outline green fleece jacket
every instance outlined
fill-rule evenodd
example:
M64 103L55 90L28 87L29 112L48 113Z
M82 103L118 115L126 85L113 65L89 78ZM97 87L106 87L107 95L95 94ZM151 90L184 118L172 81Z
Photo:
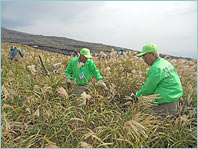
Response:
M183 91L181 82L179 77L174 67L166 60L160 57L159 58L155 60L155 61L150 68L147 73L147 80L145 84L141 89L140 91L136 92L136 96L138 97L141 95L145 96L155 94L159 94L160 99L157 99L156 102L158 104L167 103L172 102L178 100L182 95L183 97Z
M66 69L65 73L67 78L71 80L73 80L79 85L86 85L88 81L89 83L93 74L94 77L95 75L96 80L102 80L102 76L101 76L99 71L96 67L93 61L94 60L88 59L87 60L85 65L80 67L81 68L78 68L79 62L79 57L74 57L76 58L71 59Z

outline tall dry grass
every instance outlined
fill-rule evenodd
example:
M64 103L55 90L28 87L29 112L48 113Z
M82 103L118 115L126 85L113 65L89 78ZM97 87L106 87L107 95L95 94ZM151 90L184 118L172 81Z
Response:
M197 60L188 61L181 59L173 59L166 57L175 67L181 79L184 91L184 95L180 102L180 113L178 118L174 122L170 117L160 120L151 113L150 108L153 96L141 97L138 102L124 107L124 103L130 99L130 95L139 90L146 80L146 71L149 69L142 59L135 57L136 52L128 52L125 58L120 58L116 56L117 52L113 50L109 57L103 54L103 58L93 58L97 67L100 71L109 90L104 90L98 87L95 78L88 85L89 93L84 93L81 98L76 99L72 94L72 89L68 89L66 85L66 79L64 72L69 61L72 57L62 55L34 49L27 46L14 44L15 46L23 51L25 57L18 60L20 61L10 63L9 56L9 50L12 45L7 43L2 43L1 58L1 103L2 107L1 124L1 142L2 148L75 148L79 147L84 148L197 148ZM50 73L48 77L44 72L39 61L38 55L41 55L46 67ZM52 64L61 63L57 69L56 76L52 72Z

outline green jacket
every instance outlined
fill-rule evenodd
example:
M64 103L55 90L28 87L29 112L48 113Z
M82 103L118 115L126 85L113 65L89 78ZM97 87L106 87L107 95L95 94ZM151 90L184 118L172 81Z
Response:
M183 97L183 91L181 82L179 77L174 67L166 60L160 57L152 64L152 65L150 69L148 70L147 75L147 80L145 84L141 89L140 91L136 92L136 96L138 97L141 95L145 96L155 94L159 94L160 99L157 99L156 102L157 104L166 103L172 102L178 100L182 95Z
M96 67L93 61L94 60L88 59L87 58L86 64L78 69L79 57L74 57L76 58L71 59L66 69L65 73L67 78L71 80L73 80L79 85L86 85L88 81L89 83L93 74L94 77L95 75L96 80L102 80L102 76L101 76L99 71Z

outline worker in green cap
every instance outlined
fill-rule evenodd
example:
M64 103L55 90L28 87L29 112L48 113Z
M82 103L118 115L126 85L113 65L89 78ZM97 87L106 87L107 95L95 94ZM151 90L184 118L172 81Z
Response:
M74 85L74 95L79 96L87 89L86 87L87 83L91 81L92 75L98 80L98 85L103 88L107 88L106 85L102 79L102 75L101 77L99 70L96 67L93 60L91 60L92 57L90 53L90 50L86 48L84 48L80 50L80 56L74 58L70 60L65 72L67 78L68 78L67 82L68 86L71 86L72 83L70 82L73 82L77 85Z
M142 88L137 92L136 93L135 99L137 100L141 95L144 96L156 94L161 98L157 99L156 99L154 103L158 105L153 106L153 111L163 117L167 116L168 115L177 115L178 110L179 106L179 98L183 95L183 91L181 82L179 77L174 67L166 60L160 57L159 56L158 47L154 44L148 44L144 46L143 45L142 52L136 55L139 57L143 57L145 63L152 67L147 71L147 80Z

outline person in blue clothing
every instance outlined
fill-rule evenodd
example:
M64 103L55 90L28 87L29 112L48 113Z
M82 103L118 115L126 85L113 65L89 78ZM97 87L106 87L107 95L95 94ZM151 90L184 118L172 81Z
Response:
M10 50L10 60L13 61L13 60L18 61L18 60L16 57L18 53L21 57L24 57L24 54L21 52L22 51L18 49L14 46L12 46Z
M119 51L120 49L120 55L123 55L124 53L124 48L122 47L120 47Z

